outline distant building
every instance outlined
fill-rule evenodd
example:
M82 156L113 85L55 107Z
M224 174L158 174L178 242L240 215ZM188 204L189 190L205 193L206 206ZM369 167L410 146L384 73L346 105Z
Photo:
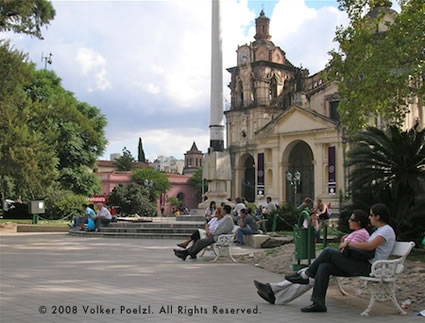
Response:
M175 174L182 174L184 165L184 160L178 160L174 157L172 156L168 157L164 156L158 156L153 163L150 163L150 166L158 171Z
M195 142L193 142L193 144L190 150L185 153L185 166L183 169L183 173L184 175L193 174L197 169L202 168L203 153L198 149Z
M119 153L114 153L110 154L110 160L112 161L120 158L121 156L121 154Z
M116 171L115 164L116 164L115 160L98 160L96 163L96 167L93 172L95 173L114 172ZM149 167L150 166L146 163L140 162L134 162L133 165L133 169L137 169Z

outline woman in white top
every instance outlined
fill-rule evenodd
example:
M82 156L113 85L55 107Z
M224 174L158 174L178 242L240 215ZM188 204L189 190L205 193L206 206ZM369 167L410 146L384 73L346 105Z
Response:
M207 224L209 220L215 216L216 208L216 202L211 200L210 205L205 211L204 215L206 222Z
M390 211L386 205L380 203L371 206L369 218L372 225L378 229L370 236L367 242L363 242L345 241L340 244L340 249L351 247L364 250L375 251L375 255L373 259L367 260L361 260L343 255L339 250L330 248L325 248L315 261L311 264L307 270L299 275L286 276L285 278L292 283L309 284L309 278L314 278L314 286L311 299L313 303L310 306L300 309L304 312L326 312L325 299L330 277L331 275L336 276L348 277L353 276L369 276L371 269L371 264L377 260L387 259L390 255L395 244L395 232L389 224L390 218Z

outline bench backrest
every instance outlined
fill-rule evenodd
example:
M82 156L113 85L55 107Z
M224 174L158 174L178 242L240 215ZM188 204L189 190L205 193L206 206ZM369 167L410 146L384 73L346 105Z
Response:
M391 255L405 258L410 252L414 246L416 244L413 242L399 242L397 240L392 251Z

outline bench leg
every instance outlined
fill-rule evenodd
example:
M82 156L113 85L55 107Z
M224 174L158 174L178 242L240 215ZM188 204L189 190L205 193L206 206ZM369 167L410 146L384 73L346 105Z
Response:
M407 314L407 312L403 310L400 306L398 302L395 294L395 290L393 290L393 293L391 299L393 303L396 308L400 313L400 314L405 315ZM394 287L395 289L395 286Z
M343 296L347 296L348 294L342 286L342 284L343 278L339 277L336 277L336 280L338 288L340 292Z
M372 288L370 288L371 295L370 298L369 304L367 308L361 313L361 316L368 316L369 313L373 306L374 306L376 298L375 290Z

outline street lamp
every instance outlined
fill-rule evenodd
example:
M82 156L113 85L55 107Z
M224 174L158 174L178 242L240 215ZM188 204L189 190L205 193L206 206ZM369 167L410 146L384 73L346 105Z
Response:
M286 176L287 180L291 186L292 187L294 187L294 206L296 206L296 199L297 185L299 185L301 180L301 173L298 171L296 171L294 175L289 171L288 171Z

